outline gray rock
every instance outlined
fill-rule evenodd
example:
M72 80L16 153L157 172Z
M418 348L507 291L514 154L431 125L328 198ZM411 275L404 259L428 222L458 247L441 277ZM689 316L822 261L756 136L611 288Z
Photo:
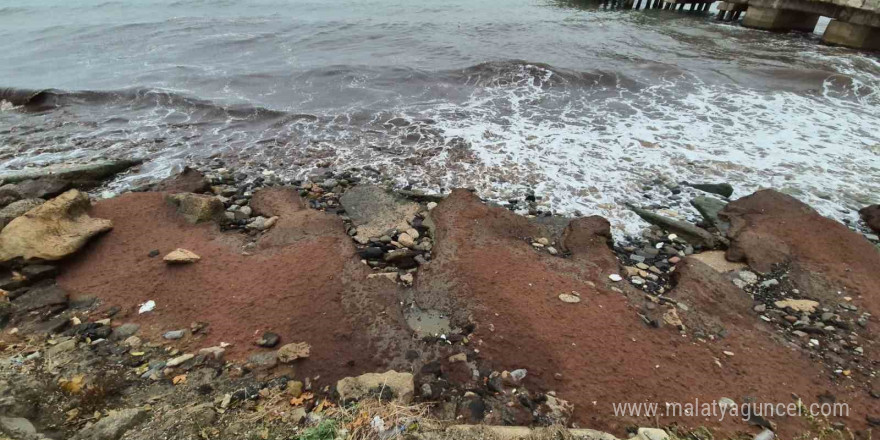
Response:
M368 237L383 236L386 231L394 228L401 223L412 219L420 208L419 204L404 199L378 186L370 185L359 185L346 191L340 199L341 204L354 225L358 226L358 235Z
M23 197L17 185L11 184L8 184L0 186L0 207L6 206L10 204L23 198Z
M700 213L709 224L716 227L722 234L725 234L729 228L729 223L721 219L718 214L727 204L727 203L712 197L699 196L693 199L691 203Z
M26 438L35 435L37 431L33 424L28 419L19 417L0 417L0 428L5 432L17 438Z
M45 202L43 199L23 199L11 203L4 208L0 210L0 230L11 221Z
M163 338L170 340L176 340L181 339L185 335L185 331L183 330L174 330L163 333Z
M673 219L630 205L630 209L646 221L676 234L682 238L694 244L700 244L706 247L713 248L719 243L715 236L704 229L687 222Z
M111 335L111 339L118 340L124 340L136 334L139 329L139 325L134 323L125 323L113 329Z
M17 186L22 195L22 199L33 198L50 199L73 187L70 182L54 178L41 178L39 179L22 181Z
M127 431L144 422L147 418L148 414L145 410L138 408L126 409L112 412L107 416L95 423L87 426L81 430L74 436L74 440L119 440Z
M221 201L213 196L188 193L179 193L166 196L166 200L170 203L176 206L178 211L188 223L194 224L211 221L221 221L225 219L225 207Z
M54 285L43 286L32 288L26 293L12 301L13 305L18 312L28 312L54 306L66 305L68 302L68 293L58 286Z
M73 165L59 165L40 168L30 168L23 170L4 171L0 172L0 181L4 181L10 183L15 183L27 180L48 177L71 181L99 181L129 168L140 163L140 160L106 160L87 164Z
M726 183L712 184L702 183L704 184L689 184L689 186L707 192L720 195L724 197L728 198L732 196L734 190L731 185Z

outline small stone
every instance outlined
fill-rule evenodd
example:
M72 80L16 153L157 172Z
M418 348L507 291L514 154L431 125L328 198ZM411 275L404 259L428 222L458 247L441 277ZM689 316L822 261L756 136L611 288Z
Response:
M748 284L754 284L758 281L758 277L755 273L748 271L739 271L738 276L740 279Z
M636 285L641 285L645 284L645 280L641 277L637 276L631 278L631 282Z
M407 233L400 233L397 240L402 246L409 248L411 248L415 246L415 242L413 237L412 237Z
M548 253L552 255L556 255L558 254L558 250L554 247L552 246L548 246L547 249Z
M766 280L761 283L761 286L765 288L774 286L779 285L779 281L775 279L768 279L770 280Z
M185 264L194 263L200 260L200 257L196 254L186 249L178 248L165 256L163 259L166 263L171 264Z
M723 351L723 354L727 356L731 356L730 357L734 356L734 353L730 351Z
M814 347L818 347L819 345L819 341L816 339L810 339L809 341L809 345Z
M637 263L636 266L637 268L642 270L646 270L650 267L646 264L641 262L639 263Z
M204 348L199 350L199 354L205 356L212 357L217 360L222 360L225 354L225 348L217 346L210 347Z
M410 286L412 285L414 281L414 277L412 273L408 273L404 274L399 277L400 279L405 285Z
M467 362L467 355L464 353L456 353L458 354L453 355L448 358L449 363L462 362Z
M538 243L544 246L548 246L550 243L549 239L542 237L537 240Z
M163 333L163 338L170 340L176 340L181 339L185 335L185 331L183 330L174 330Z
M609 279L614 282L618 282L622 280L623 278L618 274L612 274L608 276Z
M520 381L524 380L527 375L527 370L525 369L517 369L510 372L510 376L513 381L517 383L522 382Z
M194 354L185 354L180 356L179 356L172 359L167 362L166 367L172 368L180 365L194 358Z
M149 258L153 258L158 256L160 255L160 251L158 249L154 249L149 252L148 255Z
M420 236L419 232L415 229L413 228L409 228L404 232L414 239L418 239Z
M286 393L290 396L294 398L298 398L302 395L304 386L303 382L299 381L292 381L287 382L286 387Z
M438 204L435 202L428 202L427 204L427 208L429 211L432 210L437 207Z
M280 337L278 334L270 332L264 332L260 339L256 341L257 345L262 347L271 348L277 346L280 341Z
M761 313L765 312L767 307L766 306L765 304L759 304L754 307L754 311L760 313Z
M278 360L283 363L291 363L298 359L308 358L310 354L310 344L303 342L292 343L282 346L278 351Z
M581 299L578 295L564 293L557 296L562 301L566 303L570 303L572 304L581 302Z

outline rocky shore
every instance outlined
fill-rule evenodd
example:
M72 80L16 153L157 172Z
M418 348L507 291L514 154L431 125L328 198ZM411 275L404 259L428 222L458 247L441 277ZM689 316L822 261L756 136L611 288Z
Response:
M732 201L729 184L690 184L702 194L690 201L704 218L693 224L668 208L631 206L650 225L641 236L614 240L607 220L597 216L566 218L542 210L534 193L501 205L486 203L466 188L439 195L389 189L382 175L372 168L325 173L303 181L283 181L269 172L256 176L228 171L220 161L114 197L97 199L102 181L140 162L108 162L0 174L0 321L0 433L12 439L85 439L586 438L595 439L838 438L869 439L880 423L880 380L877 376L876 320L880 310L880 205L863 208L861 223L845 225L822 216L793 197L768 189ZM612 404L697 401L724 405L846 403L847 416L728 417L615 414Z

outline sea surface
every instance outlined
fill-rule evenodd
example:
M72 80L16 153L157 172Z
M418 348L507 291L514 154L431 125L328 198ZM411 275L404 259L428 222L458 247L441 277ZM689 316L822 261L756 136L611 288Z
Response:
M370 166L381 170L399 185L435 192L470 186L489 199L503 201L536 191L544 207L563 213L601 214L611 219L617 233L636 232L642 225L622 204L660 205L688 215L687 192L674 196L667 188L679 182L731 182L738 198L764 186L784 190L837 219L856 219L854 209L880 201L880 62L875 55L818 44L819 34L774 34L717 22L712 15L612 9L594 2L539 0L125 0L4 0L0 5L0 127L0 169L102 158L143 157L148 162L136 172L120 176L107 188L118 191L169 175L186 164L221 158L230 166L256 174L270 171L291 180L329 169Z

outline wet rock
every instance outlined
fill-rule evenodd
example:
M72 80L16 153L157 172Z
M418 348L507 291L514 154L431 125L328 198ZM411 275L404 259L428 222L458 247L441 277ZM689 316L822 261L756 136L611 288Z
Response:
M0 209L0 229L1 229L14 219L23 215L30 210L39 206L46 201L42 199L25 199L23 200L19 200L11 203L2 209Z
M733 193L734 189L730 184L724 183L715 184L705 183L700 184L687 184L696 189L710 193L720 195L727 198L731 197Z
M699 244L708 248L712 248L716 246L718 242L714 235L703 229L697 226L687 222L673 219L639 208L633 206L629 206L632 211L648 222L671 232L678 234L682 238L694 244Z
M11 221L0 233L0 262L7 261L15 258L49 260L59 260L77 251L96 235L112 229L112 223L108 220L90 218L86 212L90 205L88 196L76 190L71 190Z
M0 207L4 207L23 198L17 186L13 184L8 184L0 186Z
M166 255L163 259L167 264L188 264L197 262L201 259L198 255L186 249L179 248Z
M225 219L225 208L222 202L214 196L188 193L171 194L165 198L167 201L177 207L178 212L188 223L195 224L203 222L216 221L221 221Z
M401 198L380 187L372 185L359 185L348 190L340 197L339 201L354 225L358 227L358 235L370 237L383 235L385 231L392 229L401 222L413 218L420 208L418 204Z
M870 228L876 232L880 233L880 204L876 204L864 208L859 211L860 216L867 225Z
M152 190L156 191L174 193L204 193L210 191L211 187L207 178L200 172L189 167L185 167L181 173L175 176L166 179L158 183Z
M48 177L78 183L99 181L116 174L140 163L140 160L106 160L87 164L73 165L59 165L40 168L30 168L26 169L0 172L0 181L15 183L31 179L38 179Z
M399 373L393 370L383 373L369 373L355 377L349 377L339 380L336 385L336 389L342 401L356 401L368 396L379 395L383 395L387 392L390 392L392 397L396 400L402 403L407 403L411 402L414 392L413 374L407 373Z
M290 363L299 359L308 358L310 354L310 344L303 342L292 343L282 346L278 351L278 360L283 363Z
M278 334L270 332L265 332L256 342L257 345L262 347L271 348L277 346L280 341L280 337Z
M111 411L108 415L97 422L82 429L74 436L74 440L118 440L129 430L144 422L148 417L148 413L143 409L137 408L115 411Z
M729 228L729 223L719 218L719 212L724 209L727 203L712 197L699 196L693 199L691 203L701 214L708 224L715 227L724 235Z
M55 197L71 188L71 184L65 181L53 178L43 178L34 180L28 180L21 182L17 185L18 189L22 195L22 199L32 198L47 199Z
M383 258L385 262L392 264L402 269L407 269L417 267L418 263L414 259L418 254L417 252L407 249L398 249L384 254Z

